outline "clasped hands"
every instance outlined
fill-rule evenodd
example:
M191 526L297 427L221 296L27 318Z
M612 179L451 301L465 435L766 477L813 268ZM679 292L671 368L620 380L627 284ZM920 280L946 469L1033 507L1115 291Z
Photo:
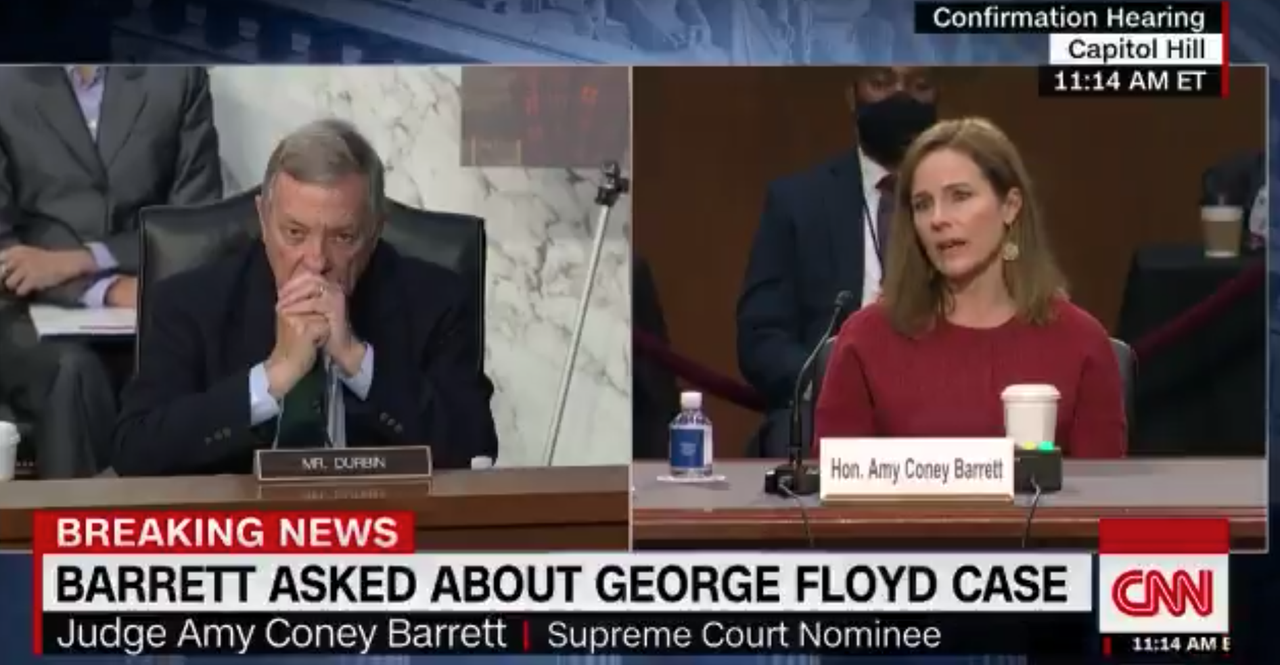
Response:
M93 273L96 268L92 254L87 250L50 250L24 245L17 245L0 252L0 274L7 288L22 297L57 286L77 277Z
M294 277L278 291L276 307L276 339L274 348L265 365L270 391L278 400L310 371L322 353L330 357L346 376L355 376L359 371L365 355L365 345L357 340L351 331L347 313L347 298L342 288L318 275L305 273Z
M0 252L0 278L5 288L19 296L24 297L59 286L73 279L94 274L98 269L92 253L86 249L63 250L51 250L25 245L16 245ZM122 275L114 282L105 295L107 306L136 308L137 278Z

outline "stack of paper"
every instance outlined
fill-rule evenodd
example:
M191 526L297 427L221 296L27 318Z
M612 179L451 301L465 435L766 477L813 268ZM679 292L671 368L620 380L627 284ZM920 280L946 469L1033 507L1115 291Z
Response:
M136 331L136 310L123 308L66 308L53 305L30 305L29 313L38 334L41 338L64 337L106 337L133 336Z

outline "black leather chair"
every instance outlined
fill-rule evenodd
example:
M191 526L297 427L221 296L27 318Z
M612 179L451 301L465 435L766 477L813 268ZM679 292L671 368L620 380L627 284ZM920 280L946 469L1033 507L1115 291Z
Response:
M201 265L259 240L260 227L255 202L259 187L215 203L199 206L157 206L145 208L139 213L141 233L141 255L139 285L139 320L147 306L148 286L173 275ZM474 284L479 348L484 349L484 310L486 238L483 219L467 215L427 211L411 208L393 201L382 238L402 254L444 267L464 276ZM139 352L142 344L141 333L136 342ZM483 358L477 371L483 371Z
M1136 431L1136 385L1138 370L1137 358L1128 344L1120 339L1111 338L1111 346L1120 368L1122 383L1123 397L1128 436L1131 442Z
M1127 431L1130 437L1135 430L1136 402L1137 360L1130 346L1122 340L1111 338L1111 346L1119 366L1121 375L1125 416L1127 424ZM810 397L805 406L811 412L817 402L825 372L836 340L834 336L825 341L821 346L814 364L812 389L809 393Z

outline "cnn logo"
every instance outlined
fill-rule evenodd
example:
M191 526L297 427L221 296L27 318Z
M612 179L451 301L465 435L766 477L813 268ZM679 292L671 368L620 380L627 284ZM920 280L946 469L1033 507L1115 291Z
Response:
M1196 634L1228 632L1228 562L1226 556L1170 555L1106 555L1099 558L1099 632L1106 634L1142 633L1147 634Z

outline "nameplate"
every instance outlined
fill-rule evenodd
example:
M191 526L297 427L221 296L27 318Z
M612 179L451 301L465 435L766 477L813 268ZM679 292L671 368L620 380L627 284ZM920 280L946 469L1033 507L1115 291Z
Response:
M955 438L951 439L917 438L878 438L834 439L820 441L820 497L821 501L916 500L948 501L953 500L1012 501L1014 494L1014 445L1010 439Z
M430 448L425 446L411 447L317 449L277 449L256 451L255 472L259 482L307 482L369 479L384 480L426 480L432 476L432 460Z

